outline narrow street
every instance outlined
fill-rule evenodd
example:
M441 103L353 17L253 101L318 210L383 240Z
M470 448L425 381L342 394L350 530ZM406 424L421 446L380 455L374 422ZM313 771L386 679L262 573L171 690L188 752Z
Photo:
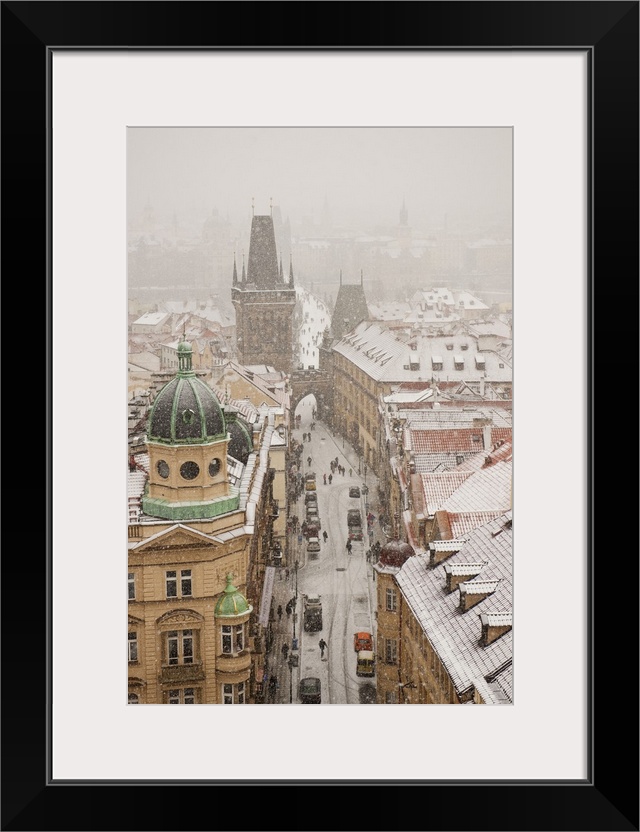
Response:
M298 681L309 676L321 679L322 703L341 704L375 703L375 677L357 677L356 672L356 654L353 644L354 632L365 630L376 636L375 607L375 585L372 566L366 559L366 551L376 538L367 536L367 498L363 492L364 477L358 474L357 456L349 444L333 436L326 426L317 420L311 430L315 400L308 396L300 404L297 411L301 416L300 427L294 431L294 437L303 444L304 473L316 472L321 552L314 558L307 553L307 540L301 535L293 535L288 580L284 569L274 588L274 605L283 607L296 593L296 571L293 565L298 560L295 636L298 640L299 665L290 669L282 652L282 644L292 645L294 637L294 617L283 614L281 620L275 622L276 637L272 649L272 656L278 667L278 702L297 702ZM303 597L305 593L322 595L323 630L305 633L302 623ZM347 511L354 508L361 510L364 541L353 541L351 554L347 550ZM304 493L290 512L302 522L305 517ZM370 495L377 494L377 481L369 472L366 480ZM343 475L336 471L330 484L331 461L336 459L345 470ZM349 497L349 489L352 485L360 487L360 497ZM321 638L329 645L321 661L319 644ZM311 441L303 441L303 434L311 437ZM328 536L326 543L323 538L325 531Z

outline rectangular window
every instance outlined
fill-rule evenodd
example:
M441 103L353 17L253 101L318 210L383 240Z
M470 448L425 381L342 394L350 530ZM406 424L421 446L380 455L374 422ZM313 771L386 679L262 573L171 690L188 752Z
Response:
M137 632L128 632L128 662L138 662L138 649Z
M186 688L182 689L173 689L166 692L166 700L168 704L197 704L197 698L198 690L194 688Z
M232 653L232 627L229 625L222 625L222 652L226 654Z
M235 685L231 684L224 684L222 694L223 704L245 704L245 682L240 682Z
M128 573L128 600L135 600L135 573Z
M186 570L181 570L181 594L183 597L192 595L192 574L190 569Z
M235 627L236 643L236 652L241 653L244 649L244 625L238 625Z
M176 577L177 575L176 571L166 571L166 594L167 598L177 597L177 581Z
M192 570L188 569L180 571L180 597L192 597ZM171 571L167 571L165 576L166 582L166 598L172 598L178 597L178 577L176 569Z
M385 639L385 662L389 664L397 664L397 640L393 639Z
M395 589L388 588L386 591L386 611L397 611L397 597Z
M192 664L194 660L194 645L193 630L189 629L181 631L169 631L167 634L167 653L169 665L188 664Z

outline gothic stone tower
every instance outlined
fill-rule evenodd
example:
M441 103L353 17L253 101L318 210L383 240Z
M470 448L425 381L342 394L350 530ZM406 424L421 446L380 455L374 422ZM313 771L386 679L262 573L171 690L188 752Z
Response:
M278 265L273 219L271 215L254 215L252 221L247 273L243 263L241 279L238 281L237 266L234 258L232 300L236 313L236 329L239 362L244 365L269 365L288 374L293 370L293 324L296 296L294 285L292 264L290 263L288 281L284 278L282 262Z

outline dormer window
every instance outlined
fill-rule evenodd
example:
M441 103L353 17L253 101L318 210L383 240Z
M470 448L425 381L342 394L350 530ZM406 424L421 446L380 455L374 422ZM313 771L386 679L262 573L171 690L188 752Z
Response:
M454 356L454 368L457 370L463 370L464 368L464 357L458 354Z
M451 342L447 342L445 345L447 350L451 351L452 349L453 351L454 344Z
M443 358L439 355L432 355L432 369L435 371L443 371Z
M468 344L466 343L462 343L460 347L461 350L464 351L468 350Z

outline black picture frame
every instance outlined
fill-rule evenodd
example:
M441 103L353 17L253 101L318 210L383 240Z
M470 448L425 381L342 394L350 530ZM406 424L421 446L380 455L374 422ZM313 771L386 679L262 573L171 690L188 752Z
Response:
M33 373L38 382L23 385L40 437L46 423L48 476L37 506L24 506L24 512L44 517L41 549L26 543L5 548L3 564L2 830L353 829L522 830L638 830L638 562L635 525L629 539L610 543L611 533L626 537L628 521L638 515L627 503L630 490L620 484L621 475L636 470L616 440L627 419L626 390L631 386L633 435L637 436L637 383L623 359L630 331L637 337L638 296L638 2L578 2L310 2L306 3L128 2L2 2L3 236L2 264L6 283L19 291L22 276L38 287L44 345L36 346L30 332L15 332L23 343L20 362L5 365L8 373ZM50 60L53 49L277 48L292 49L432 49L587 50L590 62L589 213L591 230L589 272L589 528L589 772L585 782L541 781L327 781L194 782L166 781L53 782L49 780L51 684L51 364ZM29 561L28 604L14 577L21 557ZM12 513L5 527L24 523L21 535L33 534L31 520L13 513L21 501L10 500ZM340 812L366 788L367 813ZM32 432L9 419L20 428L28 455L35 455ZM607 359L610 349L621 365L620 382ZM29 648L16 658L15 645L20 641ZM602 428L596 453L595 424Z

